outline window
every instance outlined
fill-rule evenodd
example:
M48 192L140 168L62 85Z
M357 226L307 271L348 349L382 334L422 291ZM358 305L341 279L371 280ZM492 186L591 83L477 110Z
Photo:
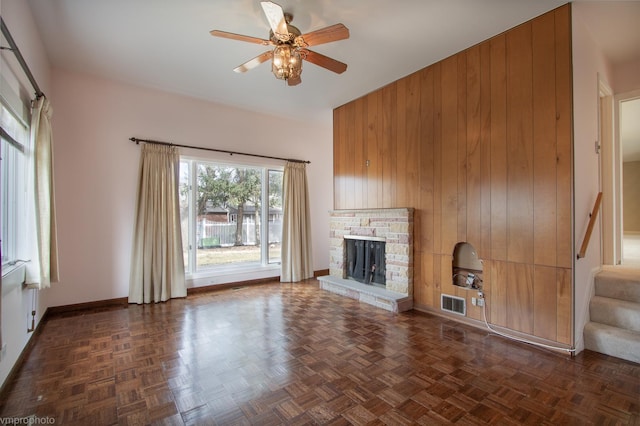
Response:
M1 257L2 265L11 264L20 257L20 245L23 241L25 236L24 231L26 225L24 221L26 206L26 157L24 151L28 141L28 128L12 114L4 105L0 103L0 139L1 143L0 160L0 187L1 209L0 214L2 225L0 237L1 241Z
M242 164L231 164L207 160L182 158L180 168L180 204L185 268L188 274L200 273L227 268L249 268L262 267L280 262L280 248L282 225L282 169Z

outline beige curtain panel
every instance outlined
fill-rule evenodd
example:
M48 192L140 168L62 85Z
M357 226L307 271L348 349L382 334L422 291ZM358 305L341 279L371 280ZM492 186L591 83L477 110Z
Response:
M307 180L306 173L306 163L287 162L284 170L283 185L283 219L281 263L281 282L295 282L313 277L312 248L310 212Z
M130 280L129 303L141 303L164 302L171 298L186 297L186 291L179 208L179 154L176 147L151 144L143 144L140 163L139 180L136 211Z
M29 221L35 225L28 227L32 233L29 237L31 256L26 271L26 282L29 287L40 289L50 287L50 283L59 281L57 239L53 170L53 138L51 124L53 109L49 101L44 96L34 101L31 126L30 147L29 185L34 189L34 198L30 200L28 209Z

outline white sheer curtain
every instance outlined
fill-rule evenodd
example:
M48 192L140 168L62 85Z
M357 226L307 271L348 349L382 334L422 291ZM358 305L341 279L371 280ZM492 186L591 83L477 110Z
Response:
M283 219L281 263L281 282L295 282L313 277L310 211L306 170L306 164L297 162L287 162L284 170L283 185Z
M30 234L27 238L29 242L31 255L26 271L26 283L32 288L40 289L50 287L50 283L59 281L57 242L57 234L54 195L53 164L53 138L51 124L53 109L46 97L42 96L34 101L32 113L28 178L28 186L34 190L34 197L29 200L28 213L28 220L31 225L27 227Z
M186 297L186 291L179 208L179 170L180 158L176 147L151 144L143 144L140 163L139 177L130 280L129 302L137 304L166 301L171 298Z

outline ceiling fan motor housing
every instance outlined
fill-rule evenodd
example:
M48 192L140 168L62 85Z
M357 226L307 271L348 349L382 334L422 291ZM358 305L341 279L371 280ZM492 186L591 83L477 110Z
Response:
M283 40L277 37L271 29L269 32L269 37L272 42L277 45L283 43L293 43L295 39L301 35L300 30L296 27L288 23L287 20L288 40Z

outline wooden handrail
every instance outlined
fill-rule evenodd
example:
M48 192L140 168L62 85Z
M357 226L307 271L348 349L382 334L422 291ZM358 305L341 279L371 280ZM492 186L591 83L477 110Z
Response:
M578 259L585 257L587 248L589 243L590 239L595 223L600 206L602 197L602 192L599 192L596 198L593 209L590 215L590 218L586 233L580 250L577 256Z

